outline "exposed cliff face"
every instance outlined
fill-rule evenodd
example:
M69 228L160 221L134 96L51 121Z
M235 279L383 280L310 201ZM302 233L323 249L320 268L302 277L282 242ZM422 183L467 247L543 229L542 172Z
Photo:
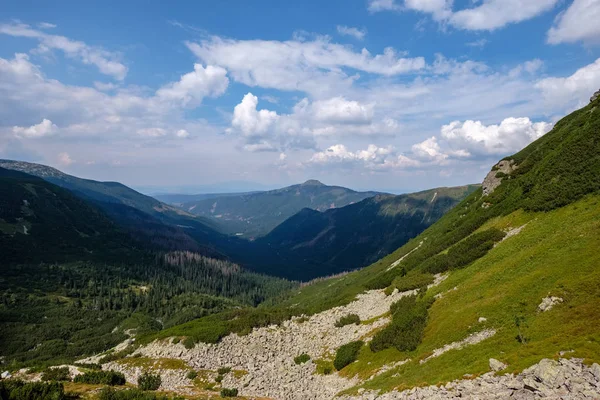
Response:
M482 183L483 195L486 196L492 193L502 182L503 178L513 172L517 167L514 160L502 160L492 168Z

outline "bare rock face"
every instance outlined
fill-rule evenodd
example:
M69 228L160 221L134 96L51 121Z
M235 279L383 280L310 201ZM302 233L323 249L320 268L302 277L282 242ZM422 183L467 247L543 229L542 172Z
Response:
M493 167L484 180L482 184L483 191L483 195L486 196L492 193L502 182L503 177L513 172L517 167L514 160L502 160L497 164Z
M590 99L590 102L592 102L596 100L596 99L600 97L600 90L599 90L595 92Z

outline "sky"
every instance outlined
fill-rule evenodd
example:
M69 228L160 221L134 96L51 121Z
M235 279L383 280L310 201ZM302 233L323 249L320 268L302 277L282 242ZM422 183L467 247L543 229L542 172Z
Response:
M600 84L600 0L281 0L161 1L4 1L0 10L0 157L42 163L80 177L121 182L134 187L157 191L188 191L198 187L277 187L312 179L353 188L400 192L480 182L496 161L517 151L549 131L561 117L587 103Z

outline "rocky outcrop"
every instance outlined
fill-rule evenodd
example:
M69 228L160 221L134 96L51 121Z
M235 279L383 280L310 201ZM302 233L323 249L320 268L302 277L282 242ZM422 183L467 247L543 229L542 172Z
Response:
M506 175L510 175L517 167L514 160L502 160L498 163L497 163L487 175L482 184L483 193L484 197L490 194L501 184L503 179Z
M597 363L590 366L584 365L581 359L565 359L553 360L545 359L517 375L509 374L497 376L492 371L474 379L459 380L451 382L441 386L431 386L415 388L400 392L394 391L382 394L372 391L364 392L355 396L341 396L342 400L385 400L466 399L484 399L495 400L514 399L518 400L539 399L600 399L600 367Z
M539 312L543 312L548 311L554 307L554 306L563 302L563 299L558 297L553 296L550 296L543 298L541 303L538 306L538 310Z
M495 372L497 372L503 370L507 368L507 365L496 359L492 358L490 359L489 360L489 365L491 370Z
M597 91L592 95L590 99L590 103L594 101L600 97L600 90Z
M458 350L463 348L466 346L473 345L481 342L495 335L496 331L492 329L485 329L485 330L472 334L460 341L451 343L446 345L441 348L435 349L432 354L428 357L420 361L421 365L422 364L433 358L438 357L443 354L451 350Z

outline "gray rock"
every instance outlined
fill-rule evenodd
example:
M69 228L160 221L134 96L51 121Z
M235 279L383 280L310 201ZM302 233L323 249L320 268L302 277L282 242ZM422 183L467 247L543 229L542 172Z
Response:
M590 102L596 101L595 100L600 97L600 90L596 91L592 96L591 95Z
M490 194L502 183L503 177L496 177L500 173L508 175L514 171L517 167L514 160L503 160L498 163L492 169L488 174L482 183L483 195L486 196Z
M490 359L489 360L489 365L491 370L495 372L497 372L503 370L507 368L507 365L496 359L492 358Z

